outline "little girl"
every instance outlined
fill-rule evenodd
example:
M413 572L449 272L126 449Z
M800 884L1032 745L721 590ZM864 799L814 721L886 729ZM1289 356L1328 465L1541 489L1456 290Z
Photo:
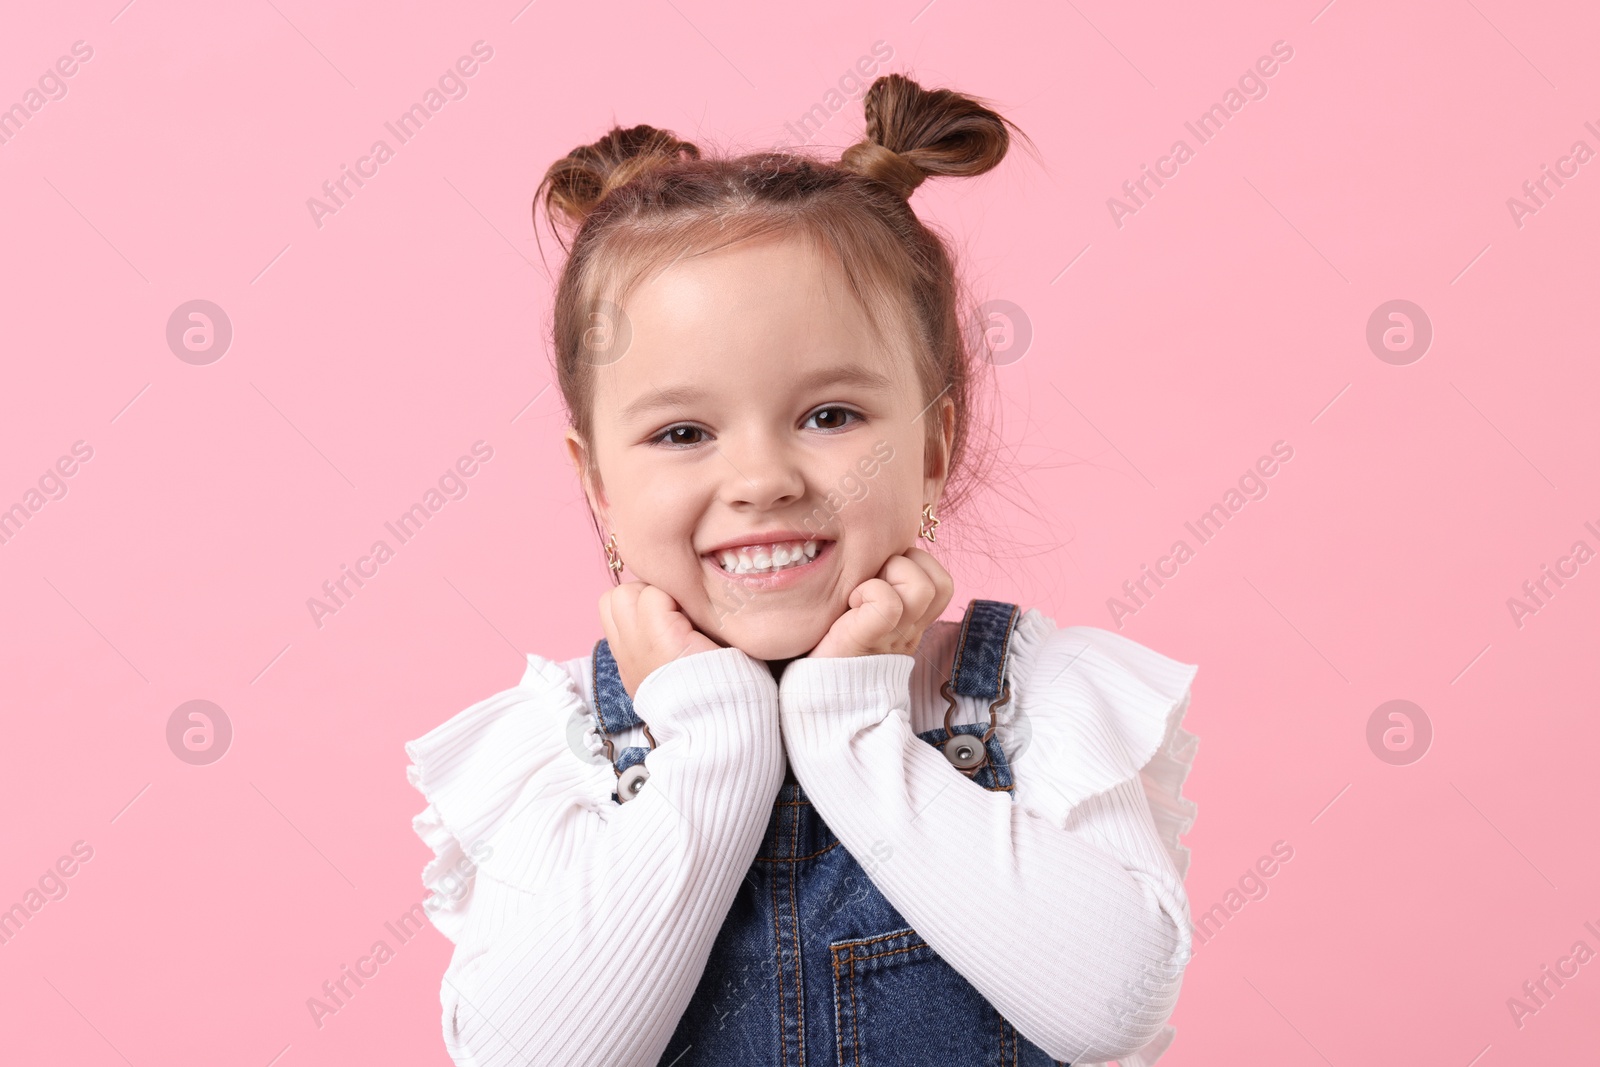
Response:
M434 924L457 946L441 985L444 1042L456 1064L624 1067L876 1067L1152 1063L1173 1039L1169 1018L1192 947L1181 844L1196 810L1181 794L1196 742L1180 725L1196 670L1101 628L1059 627L1036 609L972 598L960 623L938 620L955 593L950 575L927 550L973 468L965 449L977 362L948 249L907 203L925 177L981 175L1004 158L1012 124L976 100L888 74L865 94L866 136L833 164L780 152L717 160L653 127L620 128L552 165L535 199L575 228L555 301L557 377L572 420L565 443L599 524L614 583L598 605L603 635L590 654L560 663L531 654L520 684L472 706L408 745L409 778L429 802L413 826L436 855L423 872Z

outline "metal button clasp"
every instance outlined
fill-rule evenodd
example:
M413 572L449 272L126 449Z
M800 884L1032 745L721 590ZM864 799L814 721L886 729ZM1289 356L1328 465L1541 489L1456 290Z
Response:
M943 746L944 753L953 765L964 772L973 772L983 764L987 757L986 745L977 737L967 733L958 733L950 738Z
M950 736L943 746L944 754L956 768L971 777L988 762L987 743L994 734L997 723L996 708L1010 699L1009 680L1003 684L1001 695L989 706L989 727L981 737L966 733L955 733L952 728L952 718L958 706L948 680L941 685L941 694L947 699L948 705L944 720L944 729Z
M617 795L619 803L624 803L637 797L649 775L649 771L642 762L632 765L618 776Z
M637 797L650 773L641 761L633 765L626 771L617 771L617 798L619 804ZM615 768L615 748L613 743L603 730L601 738L607 761ZM641 724L651 752L655 750L656 744L647 724Z

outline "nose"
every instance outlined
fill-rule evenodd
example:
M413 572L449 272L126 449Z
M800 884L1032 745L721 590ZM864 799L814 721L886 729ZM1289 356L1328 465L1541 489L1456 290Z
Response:
M767 433L746 435L735 442L724 436L723 457L728 466L722 495L725 503L734 509L764 511L789 505L800 499L805 491L805 481L797 450L793 445Z

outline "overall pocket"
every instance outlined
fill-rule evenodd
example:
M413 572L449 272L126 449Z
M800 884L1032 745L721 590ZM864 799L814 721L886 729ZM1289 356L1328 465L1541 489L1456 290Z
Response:
M909 927L876 936L831 942L838 1065L842 1067L1018 1067L1027 1062L1025 1049L1037 1053L980 993Z

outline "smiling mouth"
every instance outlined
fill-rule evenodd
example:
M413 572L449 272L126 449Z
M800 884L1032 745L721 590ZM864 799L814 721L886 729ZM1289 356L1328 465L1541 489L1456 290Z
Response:
M798 540L720 550L705 554L704 558L720 572L730 576L756 578L777 575L805 568L827 552L833 541L810 539L803 541Z

